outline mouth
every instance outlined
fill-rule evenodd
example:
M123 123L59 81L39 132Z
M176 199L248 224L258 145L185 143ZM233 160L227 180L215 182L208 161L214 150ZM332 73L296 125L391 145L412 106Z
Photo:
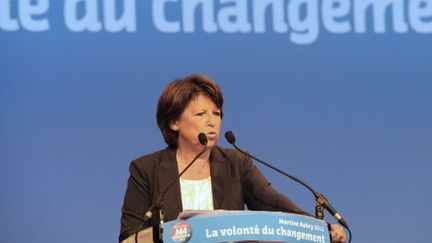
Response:
M207 135L208 139L216 139L217 135L217 133L213 132L208 132Z

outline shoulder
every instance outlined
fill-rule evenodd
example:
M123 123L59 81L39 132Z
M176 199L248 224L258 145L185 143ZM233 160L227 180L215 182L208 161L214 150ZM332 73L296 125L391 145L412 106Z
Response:
M144 155L141 156L133 160L133 162L140 163L148 163L155 160L156 159L160 158L161 155L168 152L169 150L169 148L167 148L157 151Z
M242 166L250 164L251 162L250 158L244 154L240 152L235 149L231 149L225 148L219 146L215 146L212 150L211 157L212 155L212 161L228 162L234 165L238 166Z
M164 161L169 161L169 158L172 157L172 154L175 154L175 149L166 148L149 154L144 155L135 159L130 163L130 167L128 168L131 170L146 171L154 169L155 167L159 165Z
M214 146L211 152L211 156L212 156L216 159L234 159L239 157L240 155L241 157L241 153L234 149L226 148L216 145L217 146Z

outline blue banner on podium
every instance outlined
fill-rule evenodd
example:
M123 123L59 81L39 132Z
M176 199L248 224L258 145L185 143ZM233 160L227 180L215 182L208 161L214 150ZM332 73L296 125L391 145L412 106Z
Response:
M330 241L326 222L311 217L295 214L276 212L248 211L211 211L210 213L200 214L184 219L179 219L166 223L164 227L163 239L165 243L212 243L225 242L248 241L295 242L302 243L316 242L323 243L329 243Z

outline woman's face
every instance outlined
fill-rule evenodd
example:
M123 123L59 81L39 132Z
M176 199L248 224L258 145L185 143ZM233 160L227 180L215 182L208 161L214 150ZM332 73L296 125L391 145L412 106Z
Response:
M198 133L204 133L207 137L208 141L207 146L211 148L216 144L219 136L221 123L221 111L210 98L204 95L199 95L188 104L178 120L172 122L170 126L171 130L178 131L178 147L187 148L187 147L192 148L197 146L201 146L198 140Z

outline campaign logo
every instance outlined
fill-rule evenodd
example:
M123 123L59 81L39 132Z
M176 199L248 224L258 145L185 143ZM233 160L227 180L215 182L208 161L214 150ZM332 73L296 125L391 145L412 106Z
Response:
M174 242L179 243L185 243L189 241L192 235L192 228L190 224L185 221L180 221L174 225L171 231L171 237Z

